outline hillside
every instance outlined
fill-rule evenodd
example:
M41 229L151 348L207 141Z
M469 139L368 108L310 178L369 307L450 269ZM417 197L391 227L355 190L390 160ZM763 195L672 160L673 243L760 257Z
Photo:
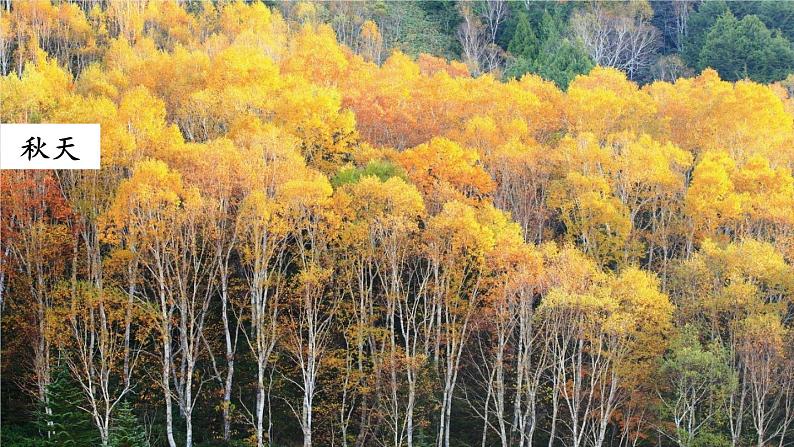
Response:
M757 72L730 73L703 55L726 47L714 42L762 23L782 23L784 6L767 3L589 3L509 4L510 12L483 50L501 54L487 70L460 42L467 16L486 33L480 9L494 4L408 3L78 2L18 1L2 3L0 51L0 120L4 123L100 123L101 170L0 170L0 309L2 313L1 433L3 446L470 446L786 446L794 442L794 104L784 52L765 51ZM651 63L632 67L595 63L576 28L599 14L634 12L665 37L653 54L688 59L660 18L665 7L689 8L687 39L708 28L696 64L670 78L655 78ZM782 24L779 32L766 29L778 50L789 44ZM725 5L709 26L697 17Z

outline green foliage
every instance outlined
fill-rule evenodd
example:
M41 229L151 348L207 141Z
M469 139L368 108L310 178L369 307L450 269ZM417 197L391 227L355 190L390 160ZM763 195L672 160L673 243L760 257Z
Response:
M561 23L567 23L570 16L581 5L574 2L533 2L528 6L527 11L530 21L535 28L540 28L544 20L547 16L551 16L557 19ZM548 35L538 34L539 39L547 39Z
M387 1L375 5L382 18L379 22L384 23L382 30L385 39L389 45L400 49L407 54L416 57L421 53L425 53L443 56L449 58L455 58L459 53L459 46L455 34L459 20L458 14L451 2L444 1L422 2L393 2ZM398 24L398 26L391 26L385 24Z
M442 34L449 36L454 36L456 32L461 20L456 1L452 0L427 0L418 3L419 7L425 12L427 20L435 24Z
M717 398L721 396L721 392L727 391L730 383L730 372L725 361L726 354L721 346L715 344L704 346L699 339L700 335L695 327L687 325L683 328L678 336L672 341L670 354L665 359L662 366L662 372L674 379L676 384L702 383L707 385Z
M539 45L534 52L536 56L532 57L532 51L519 55L507 68L505 73L508 78L519 78L527 72L535 73L545 79L553 81L562 89L567 89L568 84L578 75L589 72L594 66L593 62L579 43L572 40L563 33L565 23L559 14L552 14L545 10L542 18L538 35ZM529 46L521 44L530 40L526 37L520 37L517 30L517 36L519 39L515 47L529 50Z
M685 62L691 67L698 67L699 62L700 52L704 44L707 35L712 27L716 22L718 18L728 10L728 6L724 0L716 0L712 1L707 1L701 4L696 11L691 14L687 23L687 37L684 39L682 56Z
M566 89L571 81L578 75L588 73L594 66L594 64L582 47L566 38L562 40L556 45L550 40L542 48L538 58L534 62L532 66L532 70L545 79L553 81L562 89Z
M392 177L399 177L406 180L406 176L402 169L388 161L382 160L380 161L371 161L364 168L356 167L349 167L341 170L331 179L331 183L335 188L343 185L357 183L362 177L373 176L379 178L382 182Z
M726 12L717 21L707 35L699 57L699 69L711 67L717 70L723 79L734 81L744 78L748 78L761 82L770 82L784 79L794 67L794 50L788 40L777 32L771 32L757 16L749 15L739 20L730 12Z
M533 30L527 13L519 12L514 34L508 45L508 51L517 57L521 57L531 61L538 55L538 38Z
M32 424L18 425L5 424L0 431L2 434L0 437L0 445L7 447L36 447L40 444L35 428Z
M735 16L739 18L742 18L748 15L755 15L770 29L778 29L790 42L794 37L794 2L788 1L755 1L729 2L728 5Z
M114 423L111 429L109 443L111 447L148 447L149 445L144 429L139 423L128 402L121 403L117 410Z
M794 34L794 4L787 2L726 2L721 0L703 2L689 17L686 38L684 42L682 56L687 64L698 71L708 67L716 69L724 80L734 80L748 78L761 82L770 82L784 79L794 68L794 50L789 40Z
M519 56L515 57L510 61L505 69L505 77L509 79L516 78L516 79L521 78L524 74L532 72L533 62L532 60Z
M60 366L54 370L52 380L46 391L46 398L49 404L49 413L42 404L36 413L36 423L40 433L35 444L42 447L94 447L99 444L98 433L88 413L80 408L85 404L81 391L65 366Z
M691 447L728 447L732 445L729 437L725 434L707 430L702 432L701 432L692 440Z
M715 430L721 418L722 404L736 384L736 378L729 366L728 355L724 348L717 343L701 344L699 331L694 326L686 325L671 343L670 352L663 360L660 371L670 388L667 393L663 416L668 417L672 415L675 419L684 421L676 431L675 435L680 445L691 447L702 446L722 446L728 441ZM698 428L690 432L685 429L690 426Z

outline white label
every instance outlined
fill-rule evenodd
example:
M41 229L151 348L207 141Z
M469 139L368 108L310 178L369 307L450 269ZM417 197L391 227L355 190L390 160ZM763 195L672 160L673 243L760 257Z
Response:
M0 169L6 170L21 169L100 169L100 124L0 124Z

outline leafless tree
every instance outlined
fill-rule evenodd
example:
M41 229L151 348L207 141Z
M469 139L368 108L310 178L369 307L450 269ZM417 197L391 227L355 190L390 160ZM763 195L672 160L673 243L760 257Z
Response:
M471 10L467 5L461 8L461 15L463 20L458 30L458 39L462 48L464 60L469 67L471 71L475 75L481 73L481 68L480 63L486 51L487 41L486 32L479 18L473 14Z
M668 55L658 58L650 68L650 74L653 79L669 82L673 82L682 77L686 77L692 74L692 70L688 67L678 55Z
M505 0L485 0L484 5L484 14L483 14L488 26L488 30L490 38L490 43L495 44L500 25L506 20L509 10L508 2Z
M465 62L469 67L473 75L477 75L494 71L501 67L504 60L504 53L498 45L491 40L492 35L490 26L483 25L482 20L476 15L472 11L469 7L465 5L461 7L461 14L463 20L458 29L458 39L463 50L463 58Z
M683 51L684 47L684 40L687 35L688 23L688 18L694 3L692 0L674 0L672 3L675 16L676 36L676 46L679 53Z
M583 44L588 53L597 65L616 68L626 71L630 79L635 79L651 64L659 43L659 32L650 22L651 14L640 6L633 3L609 5L605 5L600 2L592 2L588 7L575 12L571 19L572 32Z

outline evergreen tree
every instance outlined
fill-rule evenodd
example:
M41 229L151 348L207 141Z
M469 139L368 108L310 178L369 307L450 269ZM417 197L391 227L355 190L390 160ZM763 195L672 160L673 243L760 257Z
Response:
M544 11L538 32L539 44L534 51L535 55L528 57L524 55L517 56L514 61L506 70L506 76L518 78L529 72L535 73L545 79L555 82L560 88L565 89L575 76L589 72L594 65L592 61L580 44L563 35L565 23L560 14L552 14L548 11ZM531 42L526 38L522 38L515 44L516 48L528 49L526 43Z
M37 424L41 436L35 444L43 447L94 447L100 444L98 433L88 413L80 407L83 405L84 401L81 391L65 366L60 366L54 370L53 377L46 391L46 398L49 405L49 413L43 404L36 412Z
M508 50L513 56L524 58L528 60L532 60L536 58L538 53L538 40L530 22L528 14L524 12L518 14L515 31L512 38L509 43Z
M530 66L531 70L545 79L553 81L562 89L566 89L572 80L578 75L588 73L594 66L593 62L582 47L578 43L574 42L567 38L562 38L558 41L548 40L541 50L539 55Z
M770 30L777 29L790 41L794 40L794 2L788 1L750 1L746 2L730 2L728 5L735 16L740 19L748 15L756 15Z
M148 447L149 445L143 428L139 423L129 404L125 400L116 411L116 416L115 421L110 433L110 447Z
M789 41L779 33L770 31L757 16L749 15L739 20L729 11L722 15L709 32L700 53L698 69L709 67L716 69L723 79L734 81L744 78L766 83L784 79L794 68L794 51Z
M724 0L704 1L696 11L691 14L688 20L687 31L687 35L684 40L682 56L685 62L691 67L697 69L699 68L699 56L707 35L712 27L721 15L728 11L728 6Z

